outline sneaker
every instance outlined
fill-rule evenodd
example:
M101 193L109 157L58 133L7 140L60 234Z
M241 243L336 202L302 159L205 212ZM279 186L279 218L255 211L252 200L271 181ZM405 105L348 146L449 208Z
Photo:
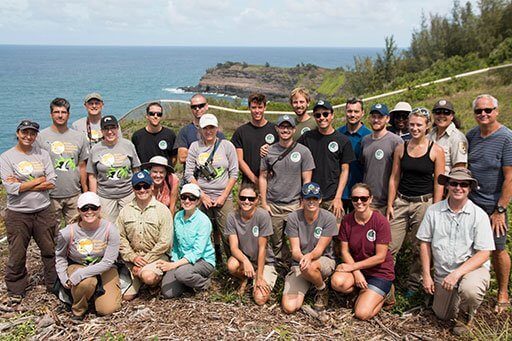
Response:
M317 290L315 297L315 301L313 306L315 310L320 311L325 310L325 307L326 309L328 303L329 293L327 285L321 290Z
M470 322L468 323L467 324L457 320L452 330L453 334L459 337L467 335L470 331Z
M80 315L75 315L73 314L71 318L71 320L76 321L83 321L85 317L86 314Z

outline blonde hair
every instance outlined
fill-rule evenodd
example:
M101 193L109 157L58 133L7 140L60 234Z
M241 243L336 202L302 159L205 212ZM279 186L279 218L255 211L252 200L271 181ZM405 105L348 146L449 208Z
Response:
M302 87L297 87L291 91L289 99L291 105L293 99L296 95L300 95L304 97L309 104L311 98L310 97L309 91L306 88Z

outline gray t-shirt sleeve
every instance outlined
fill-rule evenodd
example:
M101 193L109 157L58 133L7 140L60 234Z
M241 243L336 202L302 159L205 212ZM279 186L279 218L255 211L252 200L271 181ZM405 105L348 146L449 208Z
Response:
M67 269L69 265L68 260L68 248L70 236L69 225L63 229L59 231L57 239L56 248L55 255L56 253L55 263L56 271L60 281L63 285L68 281Z
M288 215L288 220L285 229L285 234L289 237L299 237L299 224L298 217L296 212L293 212Z
M322 237L333 237L338 235L338 226L336 222L336 217L332 214L330 214L326 216L326 222L321 234Z
M194 176L194 173L196 164L196 160L198 156L198 142L196 141L190 145L185 165L185 171L184 175L186 179L189 183Z
M313 157L310 150L308 148L304 146L304 148L302 148L301 152L303 156L302 170L303 172L306 171L313 170L315 169L315 165Z
M259 234L260 237L266 237L270 236L274 234L272 223L270 215L266 212L267 211L263 212L259 211L261 212L259 218L259 225L260 229Z
M228 169L229 178L233 178L237 180L239 171L238 160L237 156L236 149L232 143L230 141L226 140L222 140L221 143L225 145L224 146L226 153L228 161L229 168Z
M42 156L42 160L44 164L45 173L46 181L51 182L49 183L55 184L55 183L57 176L54 169L52 164L51 159L47 151L41 149Z
M137 168L141 166L141 163L137 153L134 145L130 140L124 139L125 141L129 146L131 152L130 159L131 157L132 166L131 164L132 169L135 168Z
M235 212L230 212L228 215L227 220L226 227L223 232L224 235L227 236L232 235L236 235L236 221Z

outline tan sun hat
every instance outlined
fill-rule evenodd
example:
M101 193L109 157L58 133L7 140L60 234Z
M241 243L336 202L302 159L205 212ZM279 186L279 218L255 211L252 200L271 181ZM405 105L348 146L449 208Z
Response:
M445 185L451 180L464 181L468 181L472 190L478 188L478 181L472 177L472 173L469 169L462 167L454 167L448 175L440 174L438 178L438 183L441 185Z

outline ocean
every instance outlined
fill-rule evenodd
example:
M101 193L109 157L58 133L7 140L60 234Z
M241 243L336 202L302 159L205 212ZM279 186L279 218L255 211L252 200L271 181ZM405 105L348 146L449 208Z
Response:
M375 56L382 48L279 48L257 47L153 47L55 46L24 46L0 45L0 154L15 144L15 129L21 119L28 118L36 121L43 127L50 126L49 104L54 97L65 97L71 104L71 112L70 123L84 116L83 97L88 93L95 91L102 93L105 105L103 112L120 117L131 109L144 102L155 99L177 99L188 100L191 94L184 93L177 87L196 85L206 69L226 61L238 61L253 64L263 64L268 63L273 66L291 67L301 63L309 63L329 68L352 66L354 56Z

